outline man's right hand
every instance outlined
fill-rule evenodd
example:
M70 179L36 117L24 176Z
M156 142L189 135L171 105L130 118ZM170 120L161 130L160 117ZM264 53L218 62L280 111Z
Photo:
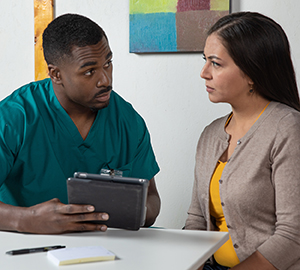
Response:
M43 234L57 234L70 232L97 231L107 231L107 225L90 223L88 221L106 221L109 217L107 213L96 213L94 207L90 205L63 204L57 199L52 199L52 200L26 208L9 206L16 215L11 219L17 218L15 223L16 227L15 229L11 228L11 230L16 230L20 232ZM1 206L5 206L1 202Z

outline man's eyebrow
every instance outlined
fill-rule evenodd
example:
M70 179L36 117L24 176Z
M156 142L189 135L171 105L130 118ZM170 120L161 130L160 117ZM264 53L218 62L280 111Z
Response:
M81 67L80 65L80 69L84 68L88 66L92 66L97 64L97 62L95 61L92 61L84 63Z
M87 62L80 66L80 69L84 68L88 66L92 66L97 64L97 61L90 61L88 62ZM113 53L110 51L106 56L105 58L106 60L112 57Z
M113 54L111 50L107 55L106 58L106 60L112 57Z

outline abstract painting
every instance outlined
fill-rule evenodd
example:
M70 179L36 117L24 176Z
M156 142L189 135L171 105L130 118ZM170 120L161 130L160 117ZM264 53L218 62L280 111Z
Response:
M230 13L231 0L130 0L130 52L135 53L175 52L199 52L203 51L207 30L220 18Z

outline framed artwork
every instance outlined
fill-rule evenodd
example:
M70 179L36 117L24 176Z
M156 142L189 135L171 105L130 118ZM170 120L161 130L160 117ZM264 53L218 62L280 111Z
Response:
M147 53L170 52L201 52L203 51L207 30L220 18L231 12L231 0L130 0L130 53Z

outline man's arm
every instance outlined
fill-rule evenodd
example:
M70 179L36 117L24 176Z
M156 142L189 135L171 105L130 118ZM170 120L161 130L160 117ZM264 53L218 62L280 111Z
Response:
M62 203L57 199L52 199L52 200L30 207L17 207L0 202L0 230L44 234L57 234L78 231L106 231L107 227L106 225L88 223L87 221L97 220L102 221L106 220L110 217L105 213L94 213L94 207L90 205L74 205L72 204L66 205Z
M146 207L147 205L147 211L145 225L143 226L148 227L152 225L153 225L160 211L160 206L161 204L160 199L156 186L155 182L154 177L149 181L148 194Z

